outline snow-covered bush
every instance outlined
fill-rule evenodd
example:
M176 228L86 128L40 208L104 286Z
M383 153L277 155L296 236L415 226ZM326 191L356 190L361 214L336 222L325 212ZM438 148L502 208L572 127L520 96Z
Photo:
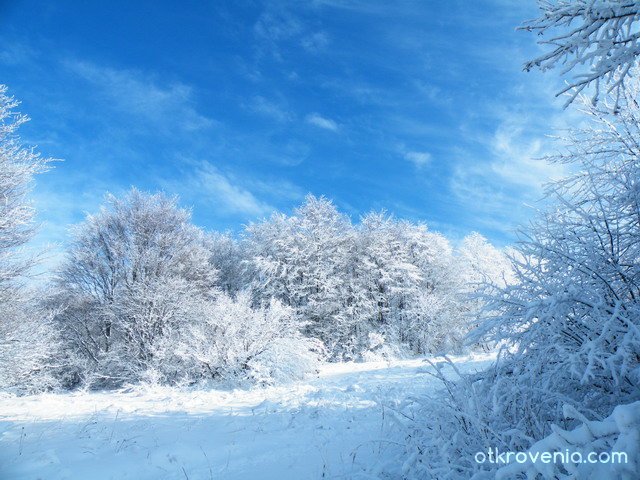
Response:
M490 466L473 464L473 453L494 445L512 451L523 451L551 433L553 423L572 429L577 421L563 418L567 407L592 418L605 418L618 405L640 400L640 220L638 214L640 202L640 108L636 102L637 92L627 90L620 103L623 107L617 115L606 102L597 107L587 103L587 108L593 122L589 128L572 132L566 140L566 153L555 157L555 161L572 162L577 173L547 187L554 202L523 234L512 257L515 283L494 286L482 323L470 339L474 341L504 342L505 348L492 369L480 375L466 376L456 383L446 382L446 393L429 406L429 411L446 411L449 419L429 417L420 423L429 435L413 434L412 452L419 452L414 466L424 469L421 478L481 478L490 471ZM447 477L443 473L446 466L452 467Z
M434 363L434 375L443 387L430 395L407 398L393 409L401 414L394 415L396 426L405 436L405 446L400 456L388 462L392 466L387 468L390 478L408 480L490 480L493 476L492 465L477 463L474 458L475 452L486 452L488 448L507 446L503 433L510 429L509 419L498 416L491 408L496 399L492 398L487 376L496 374L463 374L458 371L455 364L445 357L443 362ZM452 378L451 371L456 374Z
M0 321L0 389L22 394L53 390L60 387L59 375L63 356L57 329L53 321L54 313L41 305L33 292L21 292L16 301L5 301L2 305L2 321Z
M630 404L617 406L609 416L601 421L590 421L573 408L567 406L564 411L564 417L580 421L580 426L568 431L554 426L553 433L533 444L527 452L527 460L523 462L513 462L497 471L496 480L511 480L521 478L529 480L542 480L552 478L559 480L570 480L574 479L591 480L607 479L612 480L632 480L638 478L640 455L640 401ZM565 454L565 456L558 455L558 462L542 462L540 455L556 453Z
M267 384L277 382L283 382L302 379L318 372L320 363L326 355L324 345L316 339L305 337L299 334L292 336L275 338L266 348L247 362L251 379L262 384Z
M477 333L493 340L508 339L516 349L505 359L514 375L520 378L522 387L549 394L536 394L542 404L553 394L569 399L552 401L557 407L549 406L548 415L556 419L562 403L573 401L586 411L590 409L608 415L613 405L640 399L640 267L637 260L640 255L640 225L638 219L640 172L640 149L636 142L640 132L640 110L632 92L627 91L621 113L612 115L610 106L588 107L593 123L591 128L573 132L567 140L568 151L555 160L575 163L579 170L575 175L549 186L549 194L555 198L555 207L541 214L533 229L527 231L519 244L521 259L514 261L517 283L501 289L490 304L496 313L489 316ZM532 425L529 433L539 437L542 431Z
M292 309L275 300L263 306L253 306L248 292L240 292L235 299L223 294L215 300L202 305L200 317L183 325L180 334L180 340L174 347L193 378L217 380L232 379L248 379L265 383L279 380L300 378L316 370L321 348L311 339L302 336L300 332L301 325L295 319Z

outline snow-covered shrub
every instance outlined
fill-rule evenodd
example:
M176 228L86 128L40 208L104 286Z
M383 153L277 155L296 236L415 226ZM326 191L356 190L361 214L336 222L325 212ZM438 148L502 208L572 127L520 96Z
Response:
M0 321L0 389L22 394L53 390L60 387L59 375L63 355L57 329L53 321L54 313L41 306L35 295L21 292L21 296L12 301L5 301L2 306L2 321Z
M376 332L371 332L368 336L368 346L362 355L362 360L366 362L374 362L395 359L405 358L411 356L411 353L407 350L406 346L396 341L397 336L394 335L392 342L383 334Z
M282 337L274 339L265 350L259 353L248 362L250 376L253 380L263 384L303 379L317 372L321 361L326 354L324 345L316 339L306 337L298 334L291 337Z
M274 299L267 305L253 305L249 293L241 292L234 298L224 295L219 296L216 300L203 305L200 318L183 326L180 335L180 342L175 345L176 353L188 367L194 379L208 379L216 381L228 379L256 380L265 383L286 378L299 378L317 369L318 351L316 343L300 334L300 323L295 318L292 310Z
M520 259L514 259L516 283L501 289L488 306L494 310L475 335L495 340L507 339L514 347L513 352L503 360L523 389L529 389L540 404L548 403L553 394L557 396L547 410L550 421L559 416L562 403L576 403L586 412L591 409L604 415L609 413L613 405L640 399L640 263L640 224L638 220L638 206L640 199L640 149L636 141L640 134L640 111L633 92L628 92L621 114L611 114L610 106L590 107L589 112L594 123L585 130L574 131L567 140L568 153L558 156L555 160L575 163L579 170L575 175L549 186L549 194L556 199L554 207L543 213L519 243ZM532 425L527 434L538 437L547 432Z
M553 433L533 444L527 452L527 462L513 462L497 471L496 480L514 480L520 478L531 480L542 480L552 478L559 480L597 480L601 479L616 480L632 480L638 478L640 453L640 401L630 404L616 406L611 415L601 421L588 420L573 408L568 406L564 409L564 417L579 420L581 425L571 430L565 430L554 426ZM541 461L540 456L546 453L552 454L556 452L566 455L558 455L558 462L553 461L547 462Z
M474 460L474 454L479 451L486 452L489 447L505 445L499 428L508 428L508 422L500 423L503 419L495 418L491 408L492 399L488 394L488 387L483 374L464 374L459 372L455 364L444 356L444 361L433 364L435 377L439 380L441 388L428 395L410 397L396 405L390 405L390 416L395 421L389 428L399 429L405 439L404 447L394 459L386 459L384 469L390 479L415 480L488 480L492 478L491 465L479 464Z
M406 446L401 456L388 463L394 466L388 469L389 478L440 480L517 480L576 479L594 480L605 479L630 480L638 477L638 457L640 446L640 402L616 406L610 416L600 421L590 421L573 406L565 404L557 421L546 426L550 433L539 440L521 435L521 426L514 422L514 416L502 416L492 408L502 400L492 396L492 383L501 380L505 373L494 370L479 374L460 374L455 378L445 371L456 365L447 360L438 364L436 374L444 388L430 397L410 398L398 407L402 413L395 418L396 424L405 434ZM531 412L538 414L541 409L522 397ZM540 455L549 452L552 461L543 460ZM605 453L600 462L593 461L599 453ZM612 457L612 452L621 452L624 456ZM489 462L487 454L491 451L495 456ZM554 451L564 455L553 458ZM496 459L497 452L502 453L502 458ZM506 452L513 452L509 458ZM515 459L517 452L521 458Z
M556 200L522 235L513 258L515 283L494 286L486 311L486 317L472 336L471 341L505 342L506 347L491 370L474 377L466 377L454 384L445 383L447 392L429 410L446 411L453 420L440 419L434 423L431 416L421 424L430 432L412 446L426 471L434 478L481 478L487 472L469 459L488 445L521 452L552 433L552 424L563 424L564 428L575 428L576 420L564 420L563 409L570 408L592 418L608 417L615 406L640 400L640 223L638 215L640 200L640 111L636 91L627 91L620 104L624 106L618 114L613 114L611 105L586 105L594 123L587 129L573 131L567 140L567 151L554 160L575 163L576 174L548 186L549 195ZM448 476L438 476L448 464L453 468Z

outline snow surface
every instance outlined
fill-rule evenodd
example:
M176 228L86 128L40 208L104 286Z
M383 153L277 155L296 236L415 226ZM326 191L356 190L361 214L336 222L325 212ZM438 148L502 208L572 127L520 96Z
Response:
M434 390L439 385L428 373L432 368L419 359L384 362L325 364L316 378L285 385L231 390L182 390L160 387L147 388L129 392L50 394L22 397L0 396L0 479L206 479L297 480L327 478L366 478L363 469L379 461L402 438L384 438L392 432L384 426L385 405ZM494 358L490 355L453 357L463 371L475 371L486 367Z

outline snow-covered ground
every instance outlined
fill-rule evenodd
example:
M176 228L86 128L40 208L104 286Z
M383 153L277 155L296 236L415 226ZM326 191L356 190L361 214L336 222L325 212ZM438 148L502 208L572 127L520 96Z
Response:
M434 389L438 383L427 373L431 368L421 360L335 364L324 366L316 379L272 387L231 390L188 391L165 388L156 388L125 393L84 393L19 397L0 396L0 479L171 479L296 480L330 478L361 478L362 465L370 465L384 457L400 438L389 438L390 432L385 426L385 404ZM490 355L455 358L461 370L470 371L482 369L492 360Z

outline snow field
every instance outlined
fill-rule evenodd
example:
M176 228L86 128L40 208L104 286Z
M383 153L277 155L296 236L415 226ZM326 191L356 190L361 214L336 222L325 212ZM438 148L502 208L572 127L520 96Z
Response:
M385 410L396 401L433 390L439 385L429 374L431 367L418 359L387 362L349 363L324 365L316 378L285 385L231 390L180 390L162 387L152 387L109 393L44 394L25 397L5 396L0 398L0 479L178 479L297 480L327 478L371 478L363 471L382 461L389 449L398 448L403 438L394 438L387 426ZM487 355L455 358L465 372L486 367L493 357Z

